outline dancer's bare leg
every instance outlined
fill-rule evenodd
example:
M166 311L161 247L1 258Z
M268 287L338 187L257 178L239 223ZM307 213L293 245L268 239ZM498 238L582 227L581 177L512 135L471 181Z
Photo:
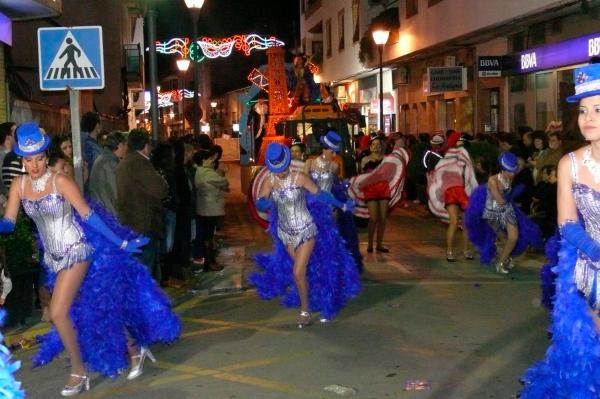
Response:
M369 211L368 235L368 246L367 248L372 250L373 246L373 241L375 233L380 222L379 217L380 217L378 200L367 201L368 213Z
M510 256L517 242L519 233L517 225L507 224L507 236L506 241L501 253L500 257L500 261L504 263Z
M81 358L80 348L77 339L77 333L74 328L70 315L70 310L73 302L78 293L81 284L87 273L89 262L75 263L71 268L64 269L58 273L50 305L50 317L61 339L70 360L72 374L81 375L85 375L85 368ZM75 385L79 383L81 379L70 376L67 385Z
M378 248L383 247L383 238L386 226L387 217L388 211L388 200L379 200L377 201L372 201L378 203L378 208L377 210L378 214L378 218L376 244Z
M446 206L449 216L449 222L446 234L447 254L448 258L450 254L453 254L453 245L455 234L458 228L459 216L459 208L456 204L451 204Z

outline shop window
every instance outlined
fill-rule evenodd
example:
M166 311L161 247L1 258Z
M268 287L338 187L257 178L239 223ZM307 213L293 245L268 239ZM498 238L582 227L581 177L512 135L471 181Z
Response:
M331 22L331 18L326 21L325 29L326 41L326 55L327 57L331 57L332 53L332 41Z
M345 9L341 9L338 13L338 49L340 51L344 49L345 43L345 36L344 32L345 32L344 10Z
M491 89L489 93L490 115L490 131L494 132L498 132L498 124L500 107L500 103L499 99L500 95L499 89Z
M520 32L511 36L510 41L513 53L514 52L518 52L526 49L526 42L525 38L526 36L524 32Z
M514 122L514 126L528 126L526 117L525 104L521 103L516 103L518 104L514 104L513 109Z
M545 42L545 24L541 23L542 24L537 24L530 27L529 31L530 41L530 45L534 46L544 44Z
M418 13L418 0L406 0L406 18L410 18Z
M516 75L518 76L513 76L509 78L510 86L510 91L513 92L521 92L526 90L526 76L522 75Z

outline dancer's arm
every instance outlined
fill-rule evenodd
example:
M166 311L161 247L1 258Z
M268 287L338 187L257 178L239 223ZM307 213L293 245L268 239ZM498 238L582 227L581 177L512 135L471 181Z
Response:
M6 208L4 216L0 221L0 232L5 234L14 232L16 221L20 207L20 189L22 176L18 176L13 178L10 189Z
M343 210L344 212L353 210L355 205L354 201L350 199L345 203L342 202L336 199L330 192L321 190L319 188L310 178L301 172L297 178L297 183L302 186L308 191L313 194L315 199L320 202L326 203L335 207Z
M271 208L272 204L271 200L269 198L271 193L272 187L271 179L268 175L263 181L262 185L260 190L258 199L255 202L256 209L262 212L266 212Z
M107 239L114 244L127 252L138 253L142 252L139 248L145 245L149 242L148 238L141 235L132 241L125 240L116 235L104 222L96 213L91 210L76 183L69 177L59 173L55 178L56 186L58 191L80 215L85 223L101 234Z

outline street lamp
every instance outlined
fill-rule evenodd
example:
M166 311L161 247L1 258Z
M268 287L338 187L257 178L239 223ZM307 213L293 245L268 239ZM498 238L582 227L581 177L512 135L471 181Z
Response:
M199 108L199 99L198 95L199 87L199 71L200 73L198 62L194 62L194 82L193 105L194 108L193 113L193 132L197 136L200 132ZM192 15L193 25L193 42L197 41L198 37L198 28L197 28L200 11L204 3L204 0L185 0L185 3Z
M380 130L383 131L384 127L383 100L383 82L382 59L383 49L388 40L390 31L383 29L379 29L372 32L372 36L375 43L378 47L379 55L379 81L380 85L379 89L379 108Z
M182 86L183 86L182 91L181 103L182 125L183 132L185 135L185 93L186 83L185 74L189 68L190 63L190 59L178 59L176 62L177 67L180 72L182 72L183 77Z

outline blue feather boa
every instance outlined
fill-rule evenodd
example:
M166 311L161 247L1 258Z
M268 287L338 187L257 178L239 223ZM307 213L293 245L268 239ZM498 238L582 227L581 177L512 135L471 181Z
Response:
M0 344L0 397L8 399L21 399L25 397L25 393L21 388L21 383L15 380L14 374L20 367L20 361L12 362L10 351L2 344ZM6 311L0 308L0 325L3 325L6 317ZM3 336L0 332L0 341L3 341Z
M558 261L558 254L560 247L560 237L557 231L553 236L548 239L545 246L545 255L548 261L540 270L540 277L542 296L541 303L550 311L552 311L554 297L556 292L555 285L555 281L557 276L554 270Z
M488 265L497 254L497 249L495 245L497 234L482 216L485 208L485 204L487 197L487 186L483 184L475 189L470 196L468 205L464 215L464 221L469 240L476 246L480 254L480 260L483 265ZM511 254L514 258L524 252L528 246L532 246L536 248L541 248L543 244L542 234L538 226L533 222L522 212L518 206L513 205L517 219L519 234L517 242Z
M128 367L127 350L127 331L139 347L159 342L171 343L181 334L181 322L171 309L170 301L152 278L147 268L129 254L121 250L83 222L76 213L76 220L82 227L88 241L95 249L91 262L78 294L71 308L71 317L77 332L82 358L89 370L114 378L120 371ZM47 364L64 349L58 334L54 327L47 334L37 337L40 346L39 350L32 360L34 367ZM103 209L98 203L88 200L91 207L118 236L130 240L138 236L135 232L120 225L114 216ZM45 266L49 277L48 284L52 288L57 275Z
M311 312L321 312L321 316L330 319L334 317L346 304L348 300L357 296L360 290L360 285L358 269L353 257L348 250L336 227L331 208L327 205L318 202L308 201L308 206L318 230L314 248L307 269L307 278L309 289L309 300ZM282 304L287 307L298 307L300 303L298 292L294 282L292 261L284 245L277 235L277 210L270 212L270 221L268 230L273 240L273 250L269 253L260 253L255 256L255 261L262 271L250 274L248 281L255 286L260 297L267 300L281 297Z
M340 234L344 240L347 249L352 255L360 273L364 270L362 255L359 248L359 243L356 225L354 219L354 215L350 212L338 212L337 219L337 224ZM347 189L343 183L333 184L332 193L336 199L344 203L348 202L349 197L347 194Z
M543 361L537 363L525 373L522 379L524 386L520 397L524 399L585 399L598 398L600 394L600 339L587 302L583 295L578 291L574 281L574 271L577 258L577 249L563 240L559 254L559 260L554 270L557 274L556 285L556 294L553 311L553 319L551 328L552 342Z

